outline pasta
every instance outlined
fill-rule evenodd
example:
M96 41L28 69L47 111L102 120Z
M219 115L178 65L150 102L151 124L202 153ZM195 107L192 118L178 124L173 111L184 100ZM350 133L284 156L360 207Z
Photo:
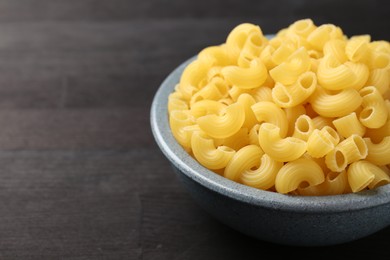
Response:
M371 190L390 183L390 42L383 40L372 41L369 34L347 36L340 27L333 24L316 25L312 19L301 19L280 30L271 39L265 36L260 26L249 23L242 23L233 28L227 36L225 42L214 46L209 46L200 51L195 59L186 66L174 90L168 97L168 113L170 129L178 144L202 166L232 181L258 189L294 196L316 196L337 195Z

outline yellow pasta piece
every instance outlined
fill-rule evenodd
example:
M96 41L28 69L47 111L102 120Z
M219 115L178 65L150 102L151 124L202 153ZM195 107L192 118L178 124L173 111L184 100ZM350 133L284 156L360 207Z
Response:
M228 50L225 45L222 45L218 46L213 46L207 47L200 51L198 55L198 59L212 65L213 66L226 66L230 65L235 64L235 62L228 54L227 50Z
M329 172L325 174L325 181L315 186L311 186L304 188L298 188L298 191L300 195L306 195L304 196L313 195L337 195L346 193L349 188L348 177L347 178L347 173L345 170L341 172Z
M244 122L242 126L243 127L250 129L251 128L256 124L258 123L258 122L254 113L251 107L256 103L256 102L252 96L248 94L244 93L245 94L242 94L238 97L237 102L238 103L242 104L243 108L244 108L245 118Z
M280 128L274 124L268 123L262 123L259 130L259 143L263 151L276 161L285 162L292 161L297 159L303 155L306 151L306 142L298 138L290 137L282 138L280 134Z
M377 51L372 51L371 54L369 58L368 66L373 70L378 69L382 69L389 70L390 68L390 53L383 52Z
M249 23L243 23L233 28L233 29L229 34L227 37L226 41L226 45L229 55L230 59L237 60L242 49L249 35L253 33L257 33L261 35L263 35L260 27L256 25Z
M360 122L365 126L371 128L379 128L383 126L387 122L388 116L387 108L384 100L378 89L373 86L369 86L362 88L359 92L362 97L362 105L363 109L360 113L359 118Z
M305 158L301 158L294 161L287 163L281 168L276 177L275 184L276 191L283 194L286 194L296 190L300 187L315 186L323 182L324 182L325 178L324 174L320 166L312 160Z
M250 33L249 34L239 55L237 63L238 63L238 66L243 67L247 67L251 64L249 63L256 58L258 58L262 50L266 44L268 40L259 32L255 31Z
M234 85L240 88L247 89L255 88L260 86L264 83L267 78L268 74L267 70L265 66L259 58L256 58L251 61L248 67L231 66L227 66L222 69L221 73L231 85Z
M380 166L390 164L390 158L389 154L390 148L390 136L387 136L383 138L381 142L377 143L373 143L371 139L369 138L364 138L364 140L368 148L368 153L366 159L368 161Z
M246 128L241 128L238 132L231 136L226 138L220 139L214 139L217 144L219 145L223 145L231 148L235 150L238 150L247 145L250 144L249 133L248 129Z
M345 52L349 60L353 62L363 62L365 63L369 56L370 52L369 45L370 40L371 42L371 37L368 35L360 35L358 36L354 36L349 39L348 40L346 45Z
M332 24L324 24L319 26L308 35L307 40L311 45L314 49L321 51L326 43L330 40L335 39L342 39L343 37L343 33L340 27L336 26Z
M195 157L199 162L201 164L209 169L220 169L225 168L236 152L230 147L224 146L215 147L213 139L209 138L204 134L199 131L192 134L191 143L192 151Z
M181 91L182 95L185 99L190 99L191 96L198 91L200 84L203 80L207 78L207 73L210 67L211 67L211 63L197 59L193 61L184 69L184 70L181 77L179 85L179 90Z
M238 151L235 154L226 167L224 173L225 177L234 181L238 181L241 175L246 171L251 169L255 167L259 167L261 156L265 153L256 145L249 145L242 148Z
M362 103L362 98L357 90L350 88L345 89L334 92L329 92L322 88L318 87L315 92L314 92L309 101L314 111L320 115L324 117L341 117L349 114L355 111Z
M358 161L353 163L349 166L347 171L348 179L352 192L358 192L364 190L362 189L366 189L375 178L375 174L374 171L378 170L374 168L372 164L366 161L362 160L363 161Z
M284 110L279 107L274 103L267 101L261 101L263 102L258 102L251 107L258 122L266 122L271 123L279 127L281 137L285 137L288 130L288 124L286 115L284 111Z
M390 83L390 74L388 69L374 69L370 71L370 74L368 79L366 85L370 86L374 86L377 88L381 95L385 94L389 89Z
M283 84L288 85L292 84L297 81L297 80L302 73L309 70L311 64L309 55L304 47L301 47L288 57L286 61L275 67L269 71L271 76L275 82L279 82Z
M251 93L254 98L256 102L265 101L273 101L272 94L272 89L269 87L265 86L261 86L261 87L255 89L251 91Z
M191 105L190 113L194 118L198 118L207 115L212 114L219 115L227 106L224 104L220 102L212 100L201 100Z
M317 28L316 27L311 19L303 19L296 21L288 27L288 30L293 32L305 38L313 31Z
M285 108L292 107L299 105L305 102L312 94L316 90L317 84L317 78L314 72L308 71L301 74L298 78L297 82L290 86L286 86L278 82L276 83L274 88L272 89L272 93L273 101L281 107Z
M378 143L382 141L384 137L390 136L390 117L389 119L385 124L385 125L381 127L376 129L372 129L368 128L364 136L364 137L369 138L374 143Z
M308 140L312 133L315 129L314 125L311 118L309 116L305 115L301 115L295 120L294 131L292 137L298 138L303 140L306 141Z
M362 125L358 118L356 114L356 112L353 112L347 115L333 120L333 124L337 130L339 134L345 138L347 138L352 135L355 134L362 136L364 135L366 131L366 127Z
M194 120L190 114L188 110L175 110L170 113L169 121L170 127L170 128L174 137L179 143L181 145L188 151L191 147L191 143L190 145L191 140L190 136L187 131L183 131L184 127L193 125L194 124Z
M280 169L284 164L281 162L276 161L266 154L263 154L261 158L260 165L258 168L245 170L241 176L240 182L244 184L258 189L267 190L273 187L275 183L276 176Z
M250 129L249 134L249 142L250 144L254 144L259 146L258 136L260 127L262 125L258 124L256 124Z
M302 105L298 105L290 108L284 108L284 109L288 123L288 129L287 136L291 136L293 133L295 129L295 123L298 117L299 117L302 115L306 114L306 110L304 106Z
M221 115L217 115L213 114L207 115L197 118L196 122L203 131L210 136L214 138L225 138L233 135L239 131L243 124L245 119L245 114L244 107L239 103L234 103L226 107L226 112Z
M336 64L341 64L345 63L348 59L347 55L345 54L346 42L346 41L339 39L332 39L325 43L323 50L324 56L331 57L332 57L336 60Z
M325 134L325 131L316 129L314 129L307 141L307 153L311 156L315 158L319 158L324 156L330 152L335 146L331 139L330 139L328 135Z
M213 78L209 83L198 91L198 92L194 93L190 100L191 105L199 101L204 100L218 100L222 98L226 92L227 90L227 84L220 78Z
M317 76L319 84L326 89L333 90L340 90L350 88L354 88L358 90L362 88L366 82L369 76L369 70L367 66L363 63L357 63L349 62L341 63L333 56L329 54L323 57L319 63L317 71Z

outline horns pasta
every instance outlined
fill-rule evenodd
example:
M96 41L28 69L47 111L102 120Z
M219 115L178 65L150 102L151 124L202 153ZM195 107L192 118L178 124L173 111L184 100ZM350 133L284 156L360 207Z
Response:
M266 37L259 25L248 23L239 24L232 29L222 44L204 47L185 67L168 98L167 110L170 129L179 146L202 166L232 181L257 189L297 196L339 195L373 189L390 184L390 42L383 40L372 40L369 34L346 36L341 27L334 24L316 24L310 19L300 19L279 30L271 37Z

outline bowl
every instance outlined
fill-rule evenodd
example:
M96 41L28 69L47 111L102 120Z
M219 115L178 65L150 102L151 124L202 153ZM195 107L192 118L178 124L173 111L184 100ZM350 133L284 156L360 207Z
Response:
M173 91L184 69L196 56L187 60L170 73L160 86L153 99L150 114L151 129L156 142L187 191L200 206L221 222L242 233L260 240L278 244L294 246L329 246L353 241L370 235L389 226L390 222L390 185L385 185L373 190L341 195L317 196L302 196L286 195L257 189L234 182L215 173L202 166L183 149L172 135L169 124L167 107L168 95Z

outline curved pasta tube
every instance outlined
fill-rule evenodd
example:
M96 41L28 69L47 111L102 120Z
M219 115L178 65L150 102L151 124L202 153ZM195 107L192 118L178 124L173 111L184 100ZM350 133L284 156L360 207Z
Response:
M259 26L249 23L242 23L232 29L228 35L226 41L226 45L228 49L231 59L238 60L239 55L247 39L249 34L256 33L262 35L263 35L261 28Z
M293 32L301 36L306 38L311 32L315 30L316 26L314 24L312 19L301 19L297 21L296 21L292 24L289 26L288 30Z
M369 71L367 66L363 63L355 63L349 62L341 63L334 57L330 55L325 55L319 63L317 71L317 76L319 84L326 89L331 90L340 90L349 88L353 88L358 90L363 87L367 80L369 76Z
M293 107L303 103L309 97L310 97L315 90L317 85L317 78L314 72L309 71L301 74L298 78L297 82L290 86L285 86L282 84L277 82L272 90L272 96L275 103L284 108Z
M333 124L340 135L346 138L352 135L352 134L356 134L363 137L366 131L366 127L362 125L358 118L356 114L356 112L353 112L349 114L338 118L333 120Z
M298 188L298 191L300 195L310 196L323 195L337 195L346 193L349 187L347 173L345 170L341 172L329 172L325 174L325 181L315 186L311 186L304 188Z
M325 155L325 162L328 169L335 172L340 172L346 169L348 162L346 158L346 155L336 146L335 148Z
M249 128L249 129L253 127L258 122L251 107L256 103L256 102L252 96L248 94L244 93L239 96L237 102L238 103L242 104L243 108L244 106L245 120L243 124L243 127Z
M255 116L259 123L266 122L271 123L279 127L281 137L285 137L288 130L288 123L286 115L283 109L282 109L276 105L272 102L266 101L261 101L263 102L258 102L255 104L251 106Z
M369 86L362 88L359 92L362 97L362 105L363 109L360 113L359 118L360 122L365 126L371 128L379 128L383 126L387 122L388 116L387 108L384 100L382 96L379 92L378 89L373 86Z
M249 89L261 86L267 78L268 72L265 66L258 57L250 62L249 67L229 66L224 67L221 72L227 81L232 85L245 89Z
M351 113L355 111L362 103L362 98L357 90L350 88L345 89L339 91L335 93L328 92L322 88L318 87L310 98L309 101L314 111L320 115L326 117L341 117Z
M390 176L387 169L386 171L385 169L366 161L370 166L371 167L370 169L371 171L374 175L375 176L373 180L369 183L368 188L370 189L374 189L380 186L382 186L390 183Z
M221 145L227 146L235 150L238 150L247 145L250 144L249 133L248 129L246 128L241 128L238 132L231 136L223 139L215 139L216 142Z
M390 158L389 154L390 148L390 136L387 136L383 138L381 142L377 143L373 143L370 138L364 138L364 140L368 148L368 154L366 158L366 160L377 165L381 166L385 165L390 164Z
M259 167L261 157L264 153L261 148L255 145L249 145L244 147L237 151L230 161L226 166L224 173L224 176L229 179L238 182L240 179L241 174L245 171L255 167Z
M290 85L294 83L302 73L307 71L310 69L311 63L310 58L305 48L301 47L302 48L297 49L294 53L289 56L285 62L283 62L272 69L269 72L271 76L275 82L279 82L285 85Z
M179 85L179 89L185 99L190 99L191 96L198 91L200 83L205 79L207 78L207 73L211 66L211 64L201 60L197 59L193 61L192 61L184 70L181 76Z
M204 61L212 65L213 66L225 66L234 64L235 62L228 54L227 49L225 44L224 44L217 46L213 46L207 47L200 51L197 57L199 60Z
M302 140L297 138L291 137L282 138L280 134L280 128L274 124L268 123L262 123L259 130L259 142L260 146L266 154L267 154L273 159L280 162L286 162L295 160L302 156L306 151L306 142Z
M341 64L345 63L348 59L347 55L345 53L346 42L345 40L337 39L332 39L334 40L329 40L324 46L323 52L325 57L326 56L328 57L332 57L340 64Z
M177 94L180 92L174 92L170 94L168 98L168 113L172 112L174 110L187 110L189 109L187 101L183 99L181 95Z
M292 137L298 138L303 140L306 141L308 140L312 133L315 129L314 125L311 118L309 116L305 115L301 115L295 120L294 131Z
M287 136L291 136L293 133L295 129L295 123L298 117L305 114L306 112L305 107L302 105L298 105L290 108L284 108L284 109L288 123L288 129Z
M322 129L323 127L328 126L333 127L332 120L332 118L320 116L314 116L312 119L314 125L316 129Z
M345 169L347 165L359 160L364 159L368 156L368 147L365 141L361 136L356 135L352 135L342 141L332 150L325 156L325 161L329 169L336 172L339 172Z
M320 130L335 146L339 144L340 140L341 140L339 135L336 131L335 129L330 126L325 126Z
M256 124L250 129L249 134L249 143L252 144L260 146L258 139L259 130L261 125L260 124Z
M354 134L353 134L339 143L337 146L340 151L344 154L348 164L366 158L368 154L368 149L367 145L362 137L358 135Z
M194 118L198 118L207 115L212 114L219 115L227 106L224 104L220 102L213 100L202 100L197 102L196 102L191 105L190 113Z
M224 95L223 91L227 92L227 84L220 78L213 78L209 83L198 91L198 92L194 93L190 100L191 105L202 100L208 99L211 100L217 100L221 99Z
M239 103L233 103L226 108L226 112L221 115L217 115L213 114L207 115L197 118L196 122L203 131L210 136L214 138L225 138L234 135L242 126L244 122L245 118L245 114L244 107Z
M369 59L368 66L369 64L370 69L374 70L377 69L382 69L389 70L390 68L390 53L388 53L380 51L373 51L370 56Z
M375 179L375 175L373 171L373 169L375 170L372 164L366 161L362 160L353 163L349 165L347 172L349 185L350 185L352 192L358 192L363 190L364 189L368 188L369 184Z
M264 190L268 190L275 185L275 180L276 176L280 169L283 165L283 163L274 160L269 156L267 154L263 154L261 158L260 165L257 169L248 169L243 172L240 179L243 184L256 188Z
M250 93L251 91L251 89L246 89L240 88L236 86L232 86L228 91L228 95L230 96L232 100L237 101L239 96L242 94L246 93Z
M258 58L262 50L266 44L267 40L261 33L257 32L250 32L248 36L240 53L237 62L240 67L247 67L253 59Z
M324 156L330 152L335 146L334 144L326 134L324 134L324 131L316 129L315 129L310 136L307 141L307 153L311 156L315 158L319 158Z
M283 194L286 194L296 190L303 185L314 186L324 182L325 178L323 171L319 165L312 160L305 158L301 158L294 161L286 163L279 171L276 177L275 184L276 191Z
M369 138L370 138L373 143L378 143L382 141L386 136L390 136L390 117L389 119L384 126L381 127L376 129L372 129L368 128L364 136L364 137Z
M336 26L332 24L324 24L319 26L308 35L307 40L311 45L312 47L313 48L319 51L322 51L324 46L329 40L334 39L343 39L343 33L340 27Z
M381 95L385 94L389 89L390 83L390 77L389 70L387 69L374 69L370 71L370 74L368 79L366 85L371 86L375 86L378 90Z
M272 94L272 89L269 87L265 86L261 86L261 87L254 89L251 93L254 98L256 102L265 101L273 101Z
M345 47L345 52L349 60L353 62L365 62L368 58L370 52L369 51L369 43L371 39L370 35L360 35L358 36L354 36L347 40L346 49Z
M381 52L385 53L390 54L390 42L383 40L377 40L369 43L369 48L374 51L377 52Z
M273 64L275 65L271 68L273 68L287 61L285 60L292 55L296 50L296 49L293 45L286 42L280 42L280 44L279 45L274 47L271 58L272 65Z
M214 147L214 141L201 132L197 131L192 134L191 143L192 151L194 156L200 164L204 166L209 169L221 169L225 167L229 162L235 154L235 150L229 147L225 146Z
M186 150L190 150L191 146L191 137L187 131L183 131L185 127L190 126L194 124L194 121L188 110L173 110L169 115L169 122L171 131L173 135L180 145L182 145Z

